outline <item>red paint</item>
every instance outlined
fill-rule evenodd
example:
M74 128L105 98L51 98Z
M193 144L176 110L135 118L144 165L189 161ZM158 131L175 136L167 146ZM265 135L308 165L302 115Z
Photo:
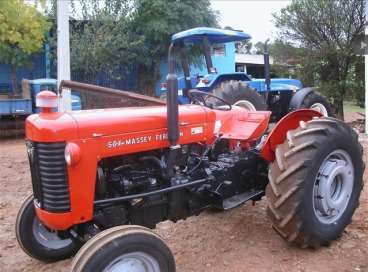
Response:
M162 106L151 107L93 110L87 110L69 113L42 113L38 115L31 115L26 122L26 137L30 140L37 142L51 142L64 141L80 154L78 163L68 166L68 175L71 205L71 211L66 213L49 213L35 206L38 218L46 225L52 229L61 230L67 229L74 225L91 220L93 215L93 205L95 190L96 169L99 161L104 158L165 148L169 146L167 139L167 126L166 107ZM197 105L181 105L179 109L180 144L194 143L211 144L217 136L214 132L216 122L221 124L219 131L223 138L227 138L236 142L240 140L242 148L247 148L264 133L267 128L271 112L249 112L242 108L235 107L230 111L213 110Z
M299 125L300 121L308 121L316 117L320 117L323 115L317 111L305 109L300 109L302 110L297 110L290 113L283 117L273 128L270 134L269 134L265 143L261 150L262 157L271 162L275 160L275 151L277 146L285 141L287 132L291 130L296 129Z

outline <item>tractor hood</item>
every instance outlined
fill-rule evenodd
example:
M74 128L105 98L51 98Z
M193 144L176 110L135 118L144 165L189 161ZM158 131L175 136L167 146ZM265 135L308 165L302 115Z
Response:
M26 125L26 135L27 139L38 142L57 142L81 140L88 140L101 139L103 147L112 142L125 141L131 139L137 139L146 136L154 143L154 139L167 140L167 115L165 106L148 107L120 108L74 111L66 113L61 113L57 112L34 114L27 118ZM179 141L182 144L194 142L208 141L211 142L214 138L216 134L221 134L223 138L245 140L254 140L259 138L267 128L270 115L269 111L261 112L250 112L242 108L234 106L231 111L213 110L200 105L179 105L179 129L181 135ZM168 141L164 143L161 147L168 145Z
M129 108L115 109L89 110L72 113L72 116L78 124L79 136L81 138L90 138L97 134L103 136L148 131L167 128L167 121L166 106L155 106L153 107L145 107ZM204 123L206 122L206 112L203 107L192 105L187 105L179 108L179 125L184 125Z
M70 114L64 113L54 112L49 113L42 113L30 115L26 120L25 129L27 139L39 142L58 142L78 138L77 125L76 121L72 118Z
M65 113L43 113L31 115L27 120L26 125L26 137L35 141L48 142L63 141L77 139L85 139L106 136L151 131L161 129L166 129L167 125L166 106L155 106L153 107L147 107L103 109L77 111ZM179 126L183 126L206 123L207 119L207 110L203 107L196 105L185 105L179 107Z

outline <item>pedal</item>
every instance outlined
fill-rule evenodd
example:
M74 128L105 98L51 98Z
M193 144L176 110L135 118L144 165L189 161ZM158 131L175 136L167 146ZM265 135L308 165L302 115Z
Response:
M223 210L228 210L236 207L246 202L247 201L252 199L265 193L261 189L261 191L257 191L247 192L233 196L223 200L222 205Z

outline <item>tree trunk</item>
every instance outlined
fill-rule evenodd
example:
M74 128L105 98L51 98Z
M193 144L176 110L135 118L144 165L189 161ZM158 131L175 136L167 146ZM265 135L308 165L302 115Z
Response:
M142 94L151 96L155 96L155 85L156 81L159 77L154 66L152 66L149 68L141 64L138 68L138 92Z
M343 104L343 100L341 99L342 100L338 100L334 101L333 106L334 106L336 118L341 119L339 120L344 120L344 113Z
M18 93L17 78L16 71L16 67L17 66L13 65L11 67L11 75L12 89L13 95L17 95Z

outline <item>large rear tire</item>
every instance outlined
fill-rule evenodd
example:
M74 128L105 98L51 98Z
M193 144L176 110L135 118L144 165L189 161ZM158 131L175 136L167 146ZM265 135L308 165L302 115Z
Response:
M212 92L214 95L219 97L230 103L230 104L246 108L250 111L260 111L267 110L267 105L264 98L255 90L249 87L246 83L239 81L233 80L229 80L231 81L226 81L222 82L219 86L215 87ZM221 106L221 102L214 99L210 101L217 106Z
M84 245L73 260L72 269L73 272L113 272L117 271L124 272L138 271L147 272L175 272L175 263L174 258L170 250L161 237L146 228L138 226L129 225L127 226L120 226L111 228L104 231L95 236Z
M81 245L73 240L71 239L62 239L54 232L45 227L37 218L33 204L33 196L31 195L25 200L20 209L17 216L15 230L16 228L16 237L20 246L27 255L44 262L53 262L69 258L74 255Z
M275 154L276 158L274 162L270 164L269 173L269 183L266 189L266 194L268 201L268 213L274 228L282 237L292 244L302 247L318 247L322 245L327 245L341 235L345 227L351 222L353 214L359 203L359 198L363 185L362 179L364 168L362 157L362 147L359 143L357 135L348 125L336 119L324 117L306 122L301 122L299 128L288 132L286 141L277 146Z

